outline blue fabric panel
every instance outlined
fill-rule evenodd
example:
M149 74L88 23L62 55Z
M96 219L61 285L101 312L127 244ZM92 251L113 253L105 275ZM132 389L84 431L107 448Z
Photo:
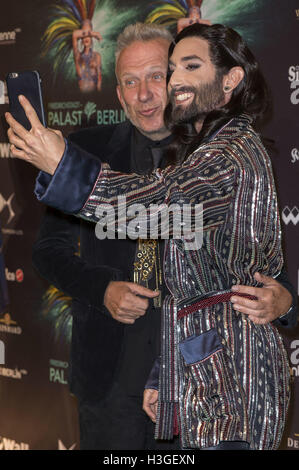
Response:
M200 361L206 358L218 350L222 348L221 341L215 328L205 332L198 336L194 335L190 336L179 344L180 350L187 364L192 364Z
M75 214L81 210L89 196L94 186L101 169L101 161L72 142L67 141L64 154L53 176L41 171L36 179L35 194L39 201L51 206L66 213Z
M160 362L160 357L159 357L156 359L151 371L146 383L145 388L146 389L153 389L158 390L159 386L159 382Z

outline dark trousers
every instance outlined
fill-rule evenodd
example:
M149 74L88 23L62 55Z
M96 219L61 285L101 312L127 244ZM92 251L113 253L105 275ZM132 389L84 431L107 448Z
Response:
M79 401L80 446L80 450L152 450L159 449L164 450L179 449L179 443L177 438L175 441L156 441L154 438L154 425L142 409L142 397L129 396L123 391L121 387L115 384L112 390L106 398L96 403Z

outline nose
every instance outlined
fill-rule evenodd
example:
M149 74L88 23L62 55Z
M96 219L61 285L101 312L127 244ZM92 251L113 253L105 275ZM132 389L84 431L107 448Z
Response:
M178 87L183 85L184 83L182 77L182 76L177 68L176 69L172 71L168 82L168 88L170 89Z
M139 101L144 102L146 102L152 99L153 95L153 93L151 89L150 84L146 79L140 81L138 91L138 97Z

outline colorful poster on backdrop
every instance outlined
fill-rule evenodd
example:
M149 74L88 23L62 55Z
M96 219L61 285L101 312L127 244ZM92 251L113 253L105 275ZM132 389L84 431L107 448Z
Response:
M33 190L37 171L25 163L11 158L3 113L9 108L5 78L8 72L27 70L38 70L41 76L45 109L48 126L62 131L66 136L72 131L88 126L116 124L125 120L125 114L118 101L115 91L114 54L117 36L126 25L139 21L164 25L175 35L182 28L194 22L223 23L232 27L242 34L256 54L270 83L274 100L274 116L267 129L267 136L275 138L276 150L272 156L279 194L286 264L292 284L299 290L299 259L298 255L299 205L297 187L299 163L298 122L299 88L299 64L295 46L298 42L299 12L297 0L289 0L285 6L278 0L152 0L25 0L14 0L1 6L0 28L1 69L0 74L0 215L5 263L5 275L9 296L9 303L0 315L0 339L1 351L5 351L5 363L0 365L0 449L72 449L79 450L79 436L75 397L71 396L68 388L69 354L72 320L70 312L71 299L41 278L33 268L31 258L32 246L36 238L44 208L34 197ZM299 344L298 329L284 333L289 354L292 377L292 399L287 427L282 445L283 449L295 450L299 448Z

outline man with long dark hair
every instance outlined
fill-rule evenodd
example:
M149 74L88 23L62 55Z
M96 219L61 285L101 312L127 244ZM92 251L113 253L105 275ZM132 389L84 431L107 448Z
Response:
M189 249L187 238L171 238L165 243L164 274L171 295L165 297L163 309L163 329L159 386L145 393L145 409L156 422L156 439L170 439L178 430L183 448L227 448L276 449L279 445L285 422L289 396L289 376L288 363L281 336L272 324L257 324L234 310L230 302L232 284L256 285L255 274L261 272L274 277L280 272L283 262L277 201L270 160L255 129L268 107L268 95L256 62L243 40L235 31L220 25L209 26L196 24L185 29L177 36L175 44L170 50L169 87L170 105L166 115L178 137L175 153L169 153L170 165L149 175L126 174L112 171L108 164L103 163L95 180L88 174L84 185L79 187L74 178L74 166L83 158L92 163L92 156L72 143L60 144L65 156L57 169L58 159L52 151L48 169L55 176L40 174L36 191L42 202L97 222L97 211L108 206L117 207L119 196L127 195L127 209L138 203L149 209L152 203L193 207L203 203L203 234L201 247Z

